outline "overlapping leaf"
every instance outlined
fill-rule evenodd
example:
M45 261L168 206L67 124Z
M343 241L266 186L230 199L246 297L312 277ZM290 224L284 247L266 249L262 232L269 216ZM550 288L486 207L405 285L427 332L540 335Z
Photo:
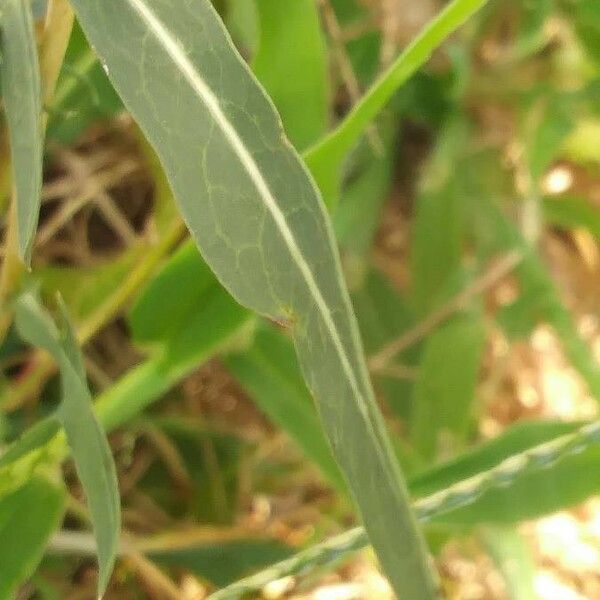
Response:
M411 487L419 497L414 504L417 515L425 521L437 520L471 524L485 522L501 515L505 523L511 515L514 523L525 516L539 515L574 501L580 501L597 492L600 487L600 478L596 476L585 482L587 472L594 469L600 450L600 429L597 422L578 429L576 424L553 422L519 424L498 438L447 464L431 470L411 481ZM362 528L355 528L320 544L309 548L288 559L213 594L210 600L238 600L260 591L272 581L291 576L300 576L318 569L331 569L368 544L368 539ZM532 500L524 506L522 492L526 490L552 490L552 499L537 507ZM514 502L509 500L514 490L518 493ZM500 494L498 499L500 506L493 500L496 493ZM575 494L568 483L575 483ZM535 456L532 464L527 457Z
M74 334L64 308L62 314L64 331L60 332L47 313L45 313L32 294L28 293L19 298L16 309L17 326L24 339L48 351L60 366L63 396L59 414L88 503L97 543L100 572L98 587L101 596L104 592L111 574L118 547L120 532L120 504L115 466L106 437L94 415L81 354L74 338Z
M212 6L205 0L180 0L167 4L153 0L103 1L75 0L74 5L79 21L104 62L115 87L161 158L185 219L204 256L225 286L239 302L265 315L290 324L302 370L318 404L333 450L350 484L378 555L399 593L416 598L433 598L435 585L429 571L422 542L408 505L406 490L370 386L357 331L323 205L306 170L286 140L274 109L233 47Z
M335 206L339 189L342 165L348 154L358 141L374 118L378 115L399 88L421 67L425 64L433 52L446 38L484 5L488 0L454 0L447 4L379 78L338 126L325 138L307 152L306 159L321 189L328 206Z
M16 197L16 224L17 246L21 259L28 262L30 257L31 247L38 220L42 179L43 129L42 118L42 95L36 42L30 3L22 0L6 0L1 4L0 23L0 46L2 53L0 68L4 106L10 138L13 178Z

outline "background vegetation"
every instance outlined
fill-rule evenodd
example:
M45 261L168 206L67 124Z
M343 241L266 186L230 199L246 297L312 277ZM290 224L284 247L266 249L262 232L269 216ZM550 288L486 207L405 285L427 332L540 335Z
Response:
M216 206L245 193L243 177L219 151L193 146L204 117L177 91L186 69L167 71L166 54L152 53L143 78L135 48L141 22L125 12L103 26L91 1L73 1L79 22L65 1L33 2L0 2L2 113L0 157L0 207L4 231L0 302L0 598L96 598L99 589L108 598L310 598L315 599L392 598L391 587L380 574L350 498L356 498L380 560L397 593L412 565L398 562L399 531L411 535L412 515L394 512L395 478L367 477L390 459L359 352L352 349L353 327L323 217L293 219L298 205L321 206L287 147L261 163L269 185L286 188L277 199L333 310L339 342L321 341L309 325L313 309L280 246L264 242L264 281L276 288L259 297L245 278L251 267L227 270L210 237L233 235L242 248L258 217L236 204L212 223L210 207L193 204L198 191L229 184ZM233 0L213 2L235 45L278 109L286 134L312 173L331 219L376 396L389 429L392 449L408 481L412 506L436 565L443 597L462 599L600 598L600 429L597 419L600 394L598 297L600 278L600 10L596 0ZM270 132L270 114L221 35L206 1L128 2L165 13L164 24L190 34L170 50L202 68L254 156L264 156L271 140L244 134L258 121ZM331 356L341 345L347 351L355 383ZM243 89L254 112L227 102ZM216 275L204 261L183 225L183 215ZM191 169L201 151L206 171ZM269 293L289 296L273 308ZM200 181L178 178L188 167ZM91 38L103 64L86 40L82 26ZM335 461L327 437L337 440Z

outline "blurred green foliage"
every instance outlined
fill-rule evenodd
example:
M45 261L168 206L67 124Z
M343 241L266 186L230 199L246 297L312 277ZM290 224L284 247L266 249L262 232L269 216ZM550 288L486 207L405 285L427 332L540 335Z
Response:
M367 357L376 356L391 343L408 335L411 341L371 376L392 435L395 454L410 477L410 494L419 499L488 471L506 459L571 432L580 424L541 419L509 426L494 440L483 440L479 419L491 410L480 384L499 368L488 356L492 338L511 348L528 341L542 323L552 331L565 358L593 398L600 399L600 366L578 328L579 312L564 301L568 294L547 250L549 238L576 248L580 235L590 236L595 252L600 234L600 215L591 190L598 181L600 126L600 11L595 0L495 0L488 3L378 108L375 120L335 146L328 137L356 106L344 70L349 67L363 99L375 97L383 70L381 12L355 0L328 1L342 35L341 40L314 1L234 0L215 3L237 46L272 99L294 148L305 156L327 202ZM263 457L259 466L247 464L258 443L204 415L186 414L179 384L212 359L219 359L239 391L312 465L311 480L331 497L321 510L327 520L341 521L348 511L347 485L333 457L312 398L295 358L293 341L283 325L251 314L230 296L188 239L166 244L156 262L146 268L149 248L157 249L178 217L164 174L142 147L144 164L155 188L155 202L149 212L148 241L101 255L92 265L58 264L34 248L32 270L23 281L39 288L47 304L59 291L78 329L104 314L92 338L116 317L138 355L137 366L126 365L105 390L88 381L73 340L59 339L62 367L77 372L68 397L85 397L88 384L96 396L98 419L108 431L117 431L114 443L118 472L127 473L121 438L133 439L132 456L150 439L163 439L185 475L182 486L168 460L152 460L134 487L166 519L160 525L177 543L155 540L145 554L171 574L188 570L218 588L291 555L293 548L280 540L243 531L233 539L210 542L187 539L184 524L233 530L250 495L279 491L298 477L297 468ZM3 415L0 473L0 546L16 548L10 561L0 551L0 599L31 576L64 512L65 491L47 477L68 452L61 436L51 366L35 379L39 356L28 350L27 341L44 347L41 337L13 327L1 346L2 376L0 404L13 407ZM581 502L600 491L598 446L593 444L547 468L524 474L505 488L493 488L473 502L440 517L430 531L441 539L479 535L502 571L514 600L530 599L531 557L515 529L503 527ZM91 130L108 129L126 109L76 22L51 106L47 106L47 172L52 176L52 157L57 148L77 148ZM492 265L513 251L520 257L509 276L513 295L498 306L487 289L443 313L461 293L474 287ZM548 175L559 165L577 179L558 193L548 188ZM110 314L102 307L140 271L144 276ZM38 573L61 577L66 565L46 559ZM507 572L506 559L515 553L523 557L523 570ZM23 532L7 526L11 520L32 516ZM127 492L121 502L133 510L135 494ZM390 241L386 229L399 222ZM35 405L13 399L36 397ZM405 43L393 39L399 55ZM72 425L84 432L84 418Z

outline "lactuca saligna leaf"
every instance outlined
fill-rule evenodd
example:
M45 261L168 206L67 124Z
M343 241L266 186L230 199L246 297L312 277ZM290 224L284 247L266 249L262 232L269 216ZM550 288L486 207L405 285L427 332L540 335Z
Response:
M116 470L106 437L93 412L90 393L87 386L82 357L76 344L73 329L62 306L63 331L59 330L31 293L26 293L18 299L16 307L16 323L22 337L49 352L59 365L62 384L62 401L59 411L60 417L86 497L97 543L99 570L98 590L100 597L104 593L115 561L120 535L120 506Z
M158 153L187 224L205 258L225 286L240 303L271 318L290 324L302 371L318 405L336 457L350 484L373 544L386 571L400 596L417 600L436 597L435 584L427 564L426 551L408 502L406 489L370 385L357 328L343 281L331 229L321 200L305 168L284 135L280 121L272 105L233 46L212 5L206 0L103 0L73 0L79 22L102 59L116 89Z
M23 0L3 0L0 4L0 47L1 51L0 72L2 84L2 95L10 139L13 179L16 196L16 219L17 249L22 260L28 262L33 238L38 220L42 179L43 132L42 113L42 94L36 42L30 2Z

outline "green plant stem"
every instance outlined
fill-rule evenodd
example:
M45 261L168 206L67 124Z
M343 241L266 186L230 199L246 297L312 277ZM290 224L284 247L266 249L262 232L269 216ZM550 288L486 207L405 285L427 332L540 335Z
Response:
M12 177L10 159L10 150L8 145L7 132L0 129L0 216L4 218L8 209L10 196L12 187Z
M489 0L454 0L445 7L420 33L415 39L381 76L353 108L339 125L319 143L307 151L305 157L309 165L323 160L340 163L365 132L368 126L384 107L401 85L407 81L429 58L434 50L452 33L484 5Z
M97 415L105 430L110 431L130 421L141 413L152 403L158 399L179 381L179 372L165 366L159 358L151 358L130 370L122 379L99 397L96 403Z
M412 506L420 523L430 522L447 512L473 503L489 489L510 485L524 475L549 467L571 454L576 454L584 449L600 443L600 420L583 427L574 433L540 445L504 460L497 467L453 485L446 489L415 501ZM330 568L349 558L352 554L367 546L369 541L363 528L357 527L320 544L312 546L294 556L248 578L240 581L211 595L208 600L237 600L254 593L260 593L269 582L287 577L301 576L316 569Z

